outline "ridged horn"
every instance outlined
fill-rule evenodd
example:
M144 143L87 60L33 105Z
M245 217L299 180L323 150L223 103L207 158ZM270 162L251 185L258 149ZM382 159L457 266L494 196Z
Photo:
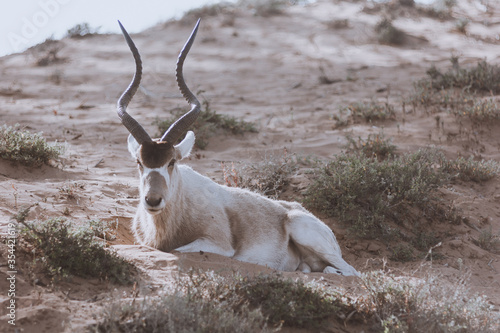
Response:
M199 115L201 106L199 101L186 85L183 75L183 67L184 61L195 39L200 22L199 18L190 36L181 51L178 58L176 69L176 78L180 91L191 107L190 111L185 114L171 125L161 138L161 141L168 142L174 145L178 139L182 136L195 121Z
M127 43L135 59L136 69L133 79L127 88L118 100L117 105L117 112L122 123L141 146L145 142L152 142L151 138L142 126L131 116L126 111L127 107L139 87L142 75L142 63L139 52L131 38L123 26L120 21L118 21L119 25Z

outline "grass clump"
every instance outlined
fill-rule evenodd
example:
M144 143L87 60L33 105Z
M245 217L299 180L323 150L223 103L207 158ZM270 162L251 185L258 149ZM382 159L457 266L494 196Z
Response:
M485 229L481 230L477 240L475 240L476 245L488 251L495 253L497 253L499 249L500 241L500 233L495 234L492 231L491 225L488 229Z
M362 140L359 136L357 141L350 136L345 136L349 143L348 147L356 151L362 152L365 156L370 157L375 157L381 159L393 156L396 149L396 146L392 144L391 140L385 138L383 132L376 134L369 134L366 140Z
M433 149L424 149L413 153L381 161L362 154L340 155L334 160L316 170L315 179L306 191L305 202L307 206L316 209L329 216L338 218L345 223L359 236L373 238L380 237L393 237L393 232L387 222L391 221L400 224L412 218L415 222L424 212L429 210L435 200L432 191L442 184L448 177L434 168L434 164L440 153Z
M50 160L56 159L59 157L63 150L62 146L55 144L50 144L43 138L41 133L32 133L28 131L18 129L18 125L14 126L15 127L4 125L0 127L0 158L17 162L30 167L38 167L44 164L48 164Z
M404 42L405 36L404 32L395 27L389 19L384 18L376 24L375 29L379 43L383 44L394 45L402 45Z
M237 134L242 134L246 132L257 132L256 125L253 123L240 120L232 116L218 114L215 110L211 110L210 106L208 101L204 101L202 109L197 119L193 125L193 130L196 135L195 145L200 149L205 149L209 143L208 141L211 136L215 135L217 131L221 130L226 133ZM159 131L163 133L180 117L185 114L185 110L180 108L173 110L172 116L165 120L161 121L157 119L154 124L158 126Z
M247 302L252 307L259 308L268 319L268 323L274 326L284 325L298 327L318 327L322 321L338 311L345 310L340 302L326 297L316 290L299 280L284 279L278 276L266 276L264 275L249 279L244 279L235 287L235 292Z
M87 23L80 23L67 30L66 37L72 38L75 39L83 38L93 36L98 34L99 28L94 29L94 28L89 27L91 26Z
M361 313L364 309L365 315L371 314L377 318L380 324L380 330L384 332L433 332L437 333L454 332L497 332L500 322L499 317L487 300L485 296L471 295L464 279L455 283L441 282L437 276L428 276L424 278L400 277L380 271L376 271L363 274L361 281L369 296L359 299L355 305Z
M493 120L500 120L500 109L498 105L494 99L463 98L465 103L460 107L453 109L451 113L458 117L466 117L475 122L479 122Z
M179 278L177 284L167 291L167 294L156 299L148 298L141 302L133 301L129 304L117 303L107 309L103 319L96 327L97 332L119 331L124 332L153 332L158 329L165 332L270 332L268 326L278 327L287 326L311 328L318 328L330 316L341 312L352 311L352 307L299 280L295 281L276 275L262 275L254 277L242 277L238 275L223 277L211 272L190 272Z
M472 156L467 159L463 157L459 157L454 160L441 159L441 166L442 170L448 173L453 177L466 181L483 182L492 179L500 173L500 164L494 160L484 161L486 160L476 161Z
M265 157L261 162L245 165L238 169L233 166L229 171L223 164L224 178L225 182L227 186L247 188L260 193L266 196L276 199L289 185L291 176L298 168L298 158L294 155L288 154L286 148L282 154L271 154Z
M465 88L474 93L484 92L494 94L500 94L500 66L490 64L485 60L479 61L474 67L468 68L460 68L457 57L452 57L451 60L452 64L452 68L445 72L440 71L433 65L427 72L433 87L437 90L455 88Z
M92 228L75 228L72 223L64 219L56 218L40 222L27 222L23 220L18 220L24 227L20 230L20 235L27 245L31 252L35 253L38 262L52 275L58 277L65 277L71 275L109 280L116 283L123 284L130 283L133 266L114 252L105 248L104 244L96 239L95 232ZM95 225L97 221L93 221L88 225Z
M360 118L365 120L366 122L370 122L379 120L381 121L395 118L395 113L394 108L391 104L387 103L377 103L372 101L368 103L354 103L341 109L341 113L347 112L348 116L352 118L355 121Z

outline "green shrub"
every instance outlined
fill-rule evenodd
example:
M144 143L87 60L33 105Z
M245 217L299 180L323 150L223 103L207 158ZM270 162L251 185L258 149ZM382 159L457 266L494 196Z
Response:
M229 171L223 164L224 177L226 185L245 188L258 192L266 196L276 199L286 189L290 182L291 175L298 169L298 160L296 156L288 154L285 148L283 155L272 154L266 155L262 161L251 164L247 164L239 168L232 167Z
M478 62L476 66L469 68L461 68L458 63L458 58L454 57L451 60L452 64L452 68L445 72L442 72L433 65L427 72L433 87L436 90L455 88L465 88L473 93L482 92L497 94L500 94L500 67L497 65L492 65L483 60Z
M465 181L471 181L480 182L489 180L497 176L500 172L500 164L493 160L486 161L482 160L477 162L472 156L466 160L464 157L459 157L454 160L441 159L441 169L452 176Z
M368 157L376 157L382 159L393 156L396 149L396 146L392 144L390 139L386 139L382 131L378 134L369 134L366 140L362 140L359 136L357 141L350 136L346 136L349 143L348 147L361 152Z
M352 312L353 306L342 303L340 295L333 291L326 293L299 280L295 281L276 275L262 275L254 277L242 277L238 275L223 277L211 272L191 271L179 278L176 286L167 291L167 295L155 299L148 298L141 302L135 300L128 304L114 303L105 312L104 318L98 323L96 332L118 331L123 332L152 332L159 328L166 332L251 332L268 331L267 324L278 328L284 326L303 327L311 329L320 327L328 317L340 313Z
M445 281L440 281L437 276L428 275L424 278L418 278L398 276L380 271L373 271L362 275L361 281L369 297L360 297L354 305L361 311L365 312L365 316L371 315L379 319L380 331L387 332L433 332L437 333L458 332L497 332L500 327L500 321L499 317L487 300L486 297L472 294L463 280L452 283Z
M434 190L448 178L445 174L434 168L435 162L441 154L434 149L424 149L413 153L382 161L359 154L341 154L334 160L316 170L314 180L307 190L305 196L305 202L308 207L316 209L329 216L338 218L360 237L367 237L374 238L382 236L394 236L393 232L386 222L391 221L400 224L407 219L417 219L425 211L432 209L435 199ZM412 217L410 206L421 212Z
M195 144L198 148L203 149L207 147L209 138L215 134L218 130L222 130L227 133L236 134L242 134L246 132L257 132L257 130L254 123L239 120L232 116L218 114L216 111L210 109L209 101L204 101L202 109L192 128L195 133L196 139ZM159 131L163 133L180 117L185 114L186 110L182 108L173 109L173 113L171 117L165 120L161 121L158 119L153 123L158 126Z
M21 229L20 236L33 249L43 267L52 275L64 277L70 275L104 279L121 284L130 283L132 279L133 266L114 252L104 247L103 243L96 240L93 228L75 228L71 223L64 219L57 218L47 220L43 222L27 222L19 220L25 227ZM93 221L88 225L95 225L97 221Z
M52 145L46 142L40 133L32 133L28 131L18 129L18 125L14 126L15 127L4 125L0 129L0 158L8 160L15 161L27 166L38 167L44 164L48 164L49 160L57 159L63 151L63 147L59 145Z
M387 103L377 103L373 101L369 103L354 103L348 106L341 108L340 113L346 113L355 121L360 118L365 120L366 122L370 122L379 120L381 121L395 118L395 113L394 108L391 104Z

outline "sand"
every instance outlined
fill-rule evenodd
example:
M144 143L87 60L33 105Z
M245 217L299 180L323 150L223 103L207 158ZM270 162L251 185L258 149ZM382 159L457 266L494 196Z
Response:
M467 34L458 33L454 20L439 20L405 8L393 23L407 34L405 45L396 47L378 44L373 27L383 15L371 3L320 0L314 4L288 7L282 15L262 17L243 10L203 18L197 40L185 64L185 78L194 92L203 90L202 95L217 112L256 122L259 132L240 135L215 135L205 150L199 150L185 163L217 182L224 183L221 162L251 163L260 161L269 153L286 151L300 155L329 159L346 149L346 135L365 138L383 130L401 153L432 145L440 146L450 159L460 155L500 161L500 125L493 123L468 136L460 133L456 118L446 113L439 114L445 129L436 128L435 114L421 112L402 114L402 100L411 90L413 82L425 76L425 71L433 64L440 68L448 68L450 55L461 55L461 65L473 64L484 58L495 64L500 63L500 7L490 0L488 12L484 12L471 0L462 0L452 13L455 18L466 16L470 19ZM201 268L224 272L238 271L244 274L271 273L270 269L211 254L169 254L135 244L129 228L138 200L138 180L135 164L126 148L127 131L121 124L115 112L116 99L128 84L134 69L132 57L121 35L97 35L80 39L65 38L57 43L59 61L46 66L35 65L45 51L36 49L0 58L0 124L19 125L33 132L42 132L47 141L65 143L66 153L52 165L33 169L0 159L0 227L5 231L8 220L22 207L33 204L28 220L42 220L67 214L70 220L98 219L117 222L117 239L112 242L120 254L134 262L141 273L140 283L156 291L170 282L178 269ZM474 245L480 230L491 226L494 233L500 230L500 182L497 178L481 184L460 181L441 189L442 196L460 208L472 223L455 226L434 226L440 234L447 233L439 250L445 258L424 265L447 282L466 275L471 292L485 293L496 308L500 306L500 256ZM17 275L17 328L24 332L59 332L80 331L95 321L94 317L110 297L127 297L133 294L131 287L120 287L98 281L76 278L53 287L35 284L27 270L20 269ZM153 136L159 134L153 121L167 117L175 107L187 107L176 86L174 72L176 58L194 23L190 19L158 25L133 37L142 55L144 66L142 86L128 110ZM362 240L348 236L346 228L337 221L320 216L336 233L345 260L362 272L381 268L383 259L391 256L391 248L377 240ZM341 107L355 101L390 101L396 107L397 119L376 123L359 123L338 129L334 118ZM0 267L0 332L14 329L7 322L7 265ZM309 275L295 272L285 275L307 279L325 278L328 283L340 286L352 284L354 279L316 273ZM283 198L300 199L307 176L299 170ZM423 264L419 261L401 263L388 260L386 268L398 274L410 275ZM346 27L329 28L329 21L348 19ZM6 246L0 244L1 257L6 259ZM321 84L321 75L334 83ZM30 260L20 255L17 260Z

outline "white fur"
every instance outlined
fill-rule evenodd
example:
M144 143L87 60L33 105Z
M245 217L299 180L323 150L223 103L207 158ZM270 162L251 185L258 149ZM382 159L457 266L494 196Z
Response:
M289 271L300 270L304 272L319 271L347 275L360 275L357 271L342 259L341 250L331 229L304 208L298 203L274 200L244 189L228 187L218 184L194 171L188 166L175 163L173 167L162 166L156 169L144 169L141 176L140 193L141 198L132 227L136 239L142 244L154 247L164 251L196 252L200 251L216 253L243 261L264 265L278 270ZM184 140L175 147L175 156L178 161L189 156L195 140L193 132L188 132ZM144 198L150 194L162 192L162 205L160 211L151 212ZM164 181L145 186L148 177L154 170L164 177ZM135 159L139 146L133 138L129 137L128 142L129 150Z

